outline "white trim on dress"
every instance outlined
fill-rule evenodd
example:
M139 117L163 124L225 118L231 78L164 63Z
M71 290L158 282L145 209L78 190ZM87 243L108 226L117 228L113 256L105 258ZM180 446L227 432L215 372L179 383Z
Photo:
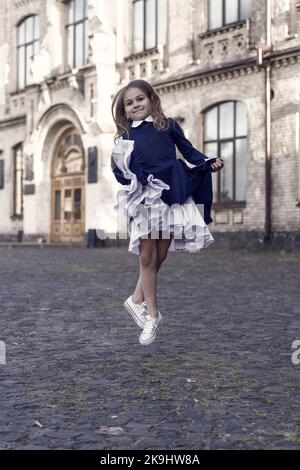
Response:
M132 219L129 246L128 251L139 256L139 250L140 238L147 238L150 232L157 233L162 230L166 233L166 239L172 234L172 240L168 251L172 251L195 252L207 247L214 242L214 240L197 206L204 206L202 205L196 205L191 195L183 204L175 204L170 207L162 201L161 196L163 190L169 190L170 186L160 179L155 178L153 174L149 174L147 178L147 185L143 186L134 173L129 168L131 156L134 146L134 140L125 140L121 137L118 137L115 146L112 151L112 156L117 166L122 172L125 178L132 181L122 189L118 191L117 196L118 203L113 207L117 210L120 210L125 216L134 218Z

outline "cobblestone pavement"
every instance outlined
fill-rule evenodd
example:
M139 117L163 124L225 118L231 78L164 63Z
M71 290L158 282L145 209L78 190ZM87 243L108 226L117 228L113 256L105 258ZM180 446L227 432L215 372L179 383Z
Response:
M132 291L137 280L139 258L123 248L90 249L88 248L0 249L0 339L6 343L6 364L0 365L1 394L0 429L0 449L7 449L241 449L300 449L300 405L299 382L300 366L292 363L292 342L300 337L299 293L300 255L277 253L254 253L208 249L195 254L171 253L159 274L159 307L165 319L155 342L147 347L140 345L138 339L140 331L122 305Z

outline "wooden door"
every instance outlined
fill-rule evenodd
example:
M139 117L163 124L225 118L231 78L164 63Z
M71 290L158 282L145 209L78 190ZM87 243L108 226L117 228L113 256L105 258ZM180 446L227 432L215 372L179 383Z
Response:
M78 145L78 134L68 134L64 138L63 152L59 151L53 164L52 179L52 212L51 217L52 221L51 236L51 241L55 242L74 243L84 243L85 225L85 176L82 170L84 167L83 149ZM75 145L75 139L74 135L76 135L77 145Z

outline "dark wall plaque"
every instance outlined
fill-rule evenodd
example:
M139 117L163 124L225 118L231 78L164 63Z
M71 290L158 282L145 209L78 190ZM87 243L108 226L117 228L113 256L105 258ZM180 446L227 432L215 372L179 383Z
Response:
M97 183L97 178L98 158L98 151L97 147L89 147L88 150L88 183Z
M35 185L33 184L25 184L24 187L24 195L28 195L35 194Z

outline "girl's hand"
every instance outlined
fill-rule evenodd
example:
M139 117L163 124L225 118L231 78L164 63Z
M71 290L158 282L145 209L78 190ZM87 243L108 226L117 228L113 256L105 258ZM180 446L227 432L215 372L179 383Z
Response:
M223 160L219 158L217 158L216 162L211 164L211 166L212 172L216 172L222 169L224 165Z
M111 154L111 167L113 171L117 166Z

